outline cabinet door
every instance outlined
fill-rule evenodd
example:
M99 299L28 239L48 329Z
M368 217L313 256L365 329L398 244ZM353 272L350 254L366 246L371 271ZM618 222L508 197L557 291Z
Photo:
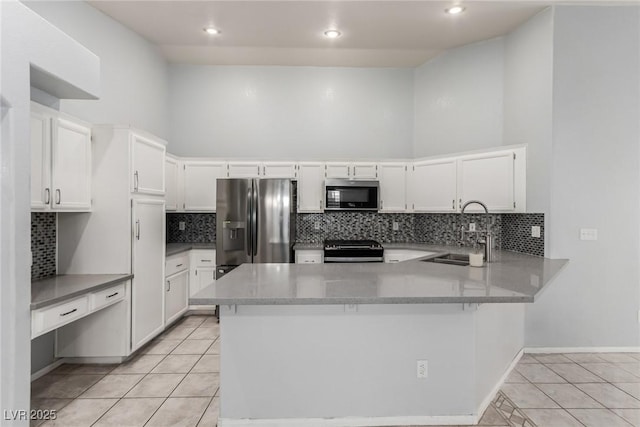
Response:
M164 195L165 191L165 182L164 171L166 152L165 145L159 142L134 133L131 136L131 160L132 162L131 191L139 194Z
M31 209L43 210L50 205L51 197L51 152L50 154L51 141L50 118L47 116L38 112L32 112L30 119L31 167Z
M380 212L405 212L407 208L406 201L406 165L403 163L381 163L379 166L380 190Z
M298 212L323 212L324 172L324 165L321 163L300 163L298 173Z
M262 177L267 178L286 178L295 179L297 176L297 165L294 163L270 162L266 162L262 164Z
M165 161L165 195L166 211L176 211L178 208L178 178L179 168L178 161L171 157L167 157Z
M375 163L354 163L351 167L351 179L374 179L378 178L378 165Z
M456 212L456 160L438 160L440 161L417 162L413 165L410 177L410 193L412 210L419 212Z
M216 271L215 267L200 267L196 269L197 285L195 288L190 291L191 295L192 295L202 289L211 284L215 281L215 271Z
M52 207L57 210L91 210L91 129L85 125L63 118L54 118L53 122L52 143L52 178L53 198Z
M164 285L165 243L165 217L163 200L140 200L134 199L132 216L133 248L133 265L132 272L134 276L132 287L132 352L150 340L164 329L164 307L165 289Z
M202 211L215 212L216 208L216 179L226 177L226 164L219 162L191 161L185 161L183 164L183 179L184 185L183 189L184 199L183 207L185 211Z
M167 278L165 282L165 324L168 324L179 318L187 310L188 304L188 280L189 274L188 269L182 272Z
M515 210L514 199L514 157L513 152L503 152L479 156L471 156L460 159L458 169L459 200L460 206L470 200L478 200L486 204L489 211L511 211ZM466 211L470 212L477 211L483 211L481 207L476 205L470 205Z
M351 164L342 162L333 162L331 163L326 163L325 168L325 177L329 179L347 179L351 178Z
M256 178L260 176L261 168L259 163L255 162L229 162L228 165L228 178Z

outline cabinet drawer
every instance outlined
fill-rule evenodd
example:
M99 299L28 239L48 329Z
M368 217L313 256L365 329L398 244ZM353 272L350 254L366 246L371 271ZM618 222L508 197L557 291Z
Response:
M87 314L89 310L88 296L86 295L64 303L51 307L43 308L32 312L32 338L71 322Z
M306 253L304 252L296 253L296 264L316 264L323 263L323 257L322 252L318 251L317 252L312 252Z
M202 267L204 268L209 267L214 268L216 265L216 251L207 249L198 249L192 250L191 259L192 265L197 268Z
M123 299L125 295L125 283L124 282L100 291L93 293L89 296L90 300L89 306L91 311L97 310L115 302Z
M166 259L165 268L165 277L167 277L189 268L189 258L188 253L184 253L170 257Z

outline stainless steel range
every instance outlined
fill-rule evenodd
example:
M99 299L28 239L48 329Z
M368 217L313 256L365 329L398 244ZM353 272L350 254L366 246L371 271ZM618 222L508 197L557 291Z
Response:
M324 240L324 263L352 263L375 262L384 262L383 258L384 250L382 246L379 242L372 240Z

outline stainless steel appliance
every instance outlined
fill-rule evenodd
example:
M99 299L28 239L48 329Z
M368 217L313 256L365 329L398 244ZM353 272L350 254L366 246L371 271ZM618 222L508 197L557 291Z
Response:
M381 244L374 240L324 240L324 263L351 263L374 262L384 262L384 250Z
M217 236L216 253L217 277L221 277L242 263L293 263L293 247L295 240L295 224L296 204L294 200L296 192L296 182L286 179L217 179L216 218Z
M377 211L379 207L379 181L373 181L348 180L340 179L329 179L325 181L325 210L356 210Z

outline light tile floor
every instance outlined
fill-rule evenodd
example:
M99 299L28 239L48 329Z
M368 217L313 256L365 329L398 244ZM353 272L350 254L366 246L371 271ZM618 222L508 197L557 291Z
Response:
M131 361L118 365L64 365L32 383L32 409L57 409L58 417L56 421L32 422L32 426L96 427L155 426L213 427L217 425L219 402L219 327L214 316L188 316L146 346ZM640 426L640 353L607 353L581 354L524 355L481 419L480 426L569 427L580 426L593 427Z

